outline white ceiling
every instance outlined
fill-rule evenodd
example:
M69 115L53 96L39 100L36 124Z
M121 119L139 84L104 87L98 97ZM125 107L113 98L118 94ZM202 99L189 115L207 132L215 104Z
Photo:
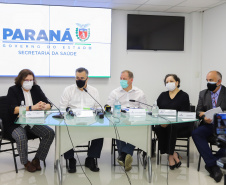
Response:
M198 11L203 11L219 5L225 3L226 3L226 0L0 0L0 2L5 3L29 4L48 5L55 5L70 6L91 7L108 8L113 9L124 10L128 10L132 11L137 10L144 11L163 12L190 13Z

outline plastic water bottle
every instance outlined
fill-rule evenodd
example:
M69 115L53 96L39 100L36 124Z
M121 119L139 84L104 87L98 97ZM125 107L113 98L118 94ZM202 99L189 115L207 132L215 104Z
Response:
M159 107L157 105L157 101L155 101L154 105L153 103L152 112L152 116L154 117L158 117L159 109Z
M26 113L26 106L24 105L24 101L21 101L21 104L19 108L19 116L21 117L25 117Z
M121 105L118 99L116 99L114 104L113 115L115 117L120 118L121 116Z

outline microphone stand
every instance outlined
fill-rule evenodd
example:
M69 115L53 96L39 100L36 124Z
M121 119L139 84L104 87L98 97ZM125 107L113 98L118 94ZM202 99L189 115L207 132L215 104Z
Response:
M57 115L52 116L53 118L64 119L64 117L59 108L54 104L47 98L48 101L53 105L54 105L59 112L59 114Z
M103 108L97 100L88 92L86 88L83 88L85 92L89 94L100 106L102 110L102 112L105 112L104 111L104 109ZM96 110L96 114L100 117L98 118L103 119L104 117L104 113L101 113L100 111L98 114Z
M83 88L85 92L89 94L100 106L102 110L104 110L100 103L86 90L88 89Z
M141 104L143 104L152 108L153 106L150 105L139 101L133 100L132 99L128 101L133 102L137 102ZM152 112L148 112L148 115L152 115Z
M131 102L137 102L143 104L152 108L153 106L150 105L139 101L133 100L128 100Z

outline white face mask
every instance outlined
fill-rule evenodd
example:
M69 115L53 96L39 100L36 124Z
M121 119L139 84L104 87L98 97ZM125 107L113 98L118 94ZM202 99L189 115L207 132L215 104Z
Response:
M170 82L166 84L166 88L170 91L176 90L175 89L176 87L175 82Z
M31 89L33 85L33 81L24 81L22 87L26 90L31 90Z

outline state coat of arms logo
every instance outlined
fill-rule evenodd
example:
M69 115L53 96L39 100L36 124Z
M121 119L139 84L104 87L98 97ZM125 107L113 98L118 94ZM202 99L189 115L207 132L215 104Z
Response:
M89 39L90 35L90 28L87 27L91 24L83 24L77 23L75 24L79 27L76 28L76 36L78 40L79 38L79 40L84 42L85 41Z

